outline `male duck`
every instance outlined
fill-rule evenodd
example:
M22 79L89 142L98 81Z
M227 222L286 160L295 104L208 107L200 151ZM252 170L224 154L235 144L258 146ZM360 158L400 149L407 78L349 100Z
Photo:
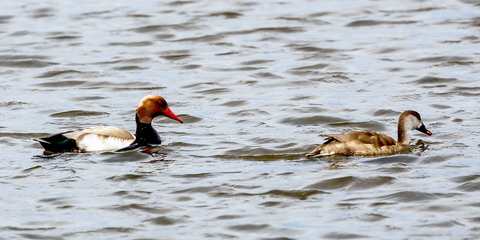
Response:
M350 132L341 134L323 134L319 136L326 137L326 141L311 152L307 154L307 157L320 157L330 155L368 155L391 154L400 152L405 146L410 144L411 130L417 130L426 134L431 135L433 134L428 130L426 128L422 121L419 113L415 111L409 110L406 111L400 116L398 124L398 143L392 138L384 134L366 130Z
M136 121L136 136L125 130L119 128L108 126L104 126L90 127L56 134L43 138L32 139L39 142L47 152L90 152L113 151L124 151L151 144L160 144L161 140L159 135L155 129L151 125L153 119L161 114L183 123L183 120L176 116L169 108L165 99L156 95L148 95L143 98L138 106L135 117Z

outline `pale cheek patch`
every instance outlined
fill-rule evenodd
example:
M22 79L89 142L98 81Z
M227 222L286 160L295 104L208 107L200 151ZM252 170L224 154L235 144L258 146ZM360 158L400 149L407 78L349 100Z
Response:
M125 139L113 137L106 137L101 135L93 134L88 134L82 137L81 142L77 142L77 145L81 151L88 152L95 152L102 151L117 150L128 146L135 140L129 139Z

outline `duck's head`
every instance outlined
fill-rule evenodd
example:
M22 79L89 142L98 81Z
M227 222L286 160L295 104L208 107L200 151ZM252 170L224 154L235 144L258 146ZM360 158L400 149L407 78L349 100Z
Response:
M163 97L156 95L148 95L143 98L140 102L136 111L139 121L143 123L150 124L154 118L160 115L163 115L183 123L183 120L178 117L170 110L166 101Z
M402 144L407 146L410 142L410 135L412 130L417 130L428 135L433 135L431 134L433 133L426 129L425 125L423 123L419 113L415 111L411 110L407 110L399 117L398 130L398 141Z
M411 110L407 110L400 116L399 121L401 124L402 122L405 129L406 130L417 130L426 134L431 135L433 134L428 130L426 128L422 121L420 114L418 112Z

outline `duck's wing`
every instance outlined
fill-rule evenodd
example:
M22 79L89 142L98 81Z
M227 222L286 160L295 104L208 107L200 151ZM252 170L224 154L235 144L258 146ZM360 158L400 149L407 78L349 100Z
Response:
M397 150L397 145L394 139L384 134L370 131L356 131L340 134L325 134L319 135L326 138L326 141L306 156L309 157L316 157L328 155L348 155L359 154L363 155L378 154L390 153Z
M379 147L391 145L395 145L397 144L395 140L389 136L382 133L375 132L371 131L364 130L360 131L357 131L340 134L323 134L319 136L326 137L327 142L333 140L344 143L351 142L357 142L360 144L371 144L375 146L375 147Z
M77 130L71 133L67 133L66 136L70 137L75 138L78 149L83 152L93 152L110 151L114 151L125 147L131 144L136 138L129 132L125 130L119 128L108 126L99 126L97 127L91 127Z
M80 136L87 134L93 134L100 135L106 137L111 137L123 139L129 139L134 140L135 138L131 133L123 129L117 128L118 127L104 126L97 126L95 127L89 127L63 133L64 136L70 138L77 140Z

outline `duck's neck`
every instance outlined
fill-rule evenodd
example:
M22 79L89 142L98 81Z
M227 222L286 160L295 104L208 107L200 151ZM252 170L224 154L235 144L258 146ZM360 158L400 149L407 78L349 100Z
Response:
M400 121L398 125L398 144L405 145L409 145L410 143L411 130L406 127L403 121Z
M157 144L161 144L161 140L159 135L157 131L152 127L151 123L144 123L140 122L138 115L136 113L136 136L135 143L136 143L140 145Z

